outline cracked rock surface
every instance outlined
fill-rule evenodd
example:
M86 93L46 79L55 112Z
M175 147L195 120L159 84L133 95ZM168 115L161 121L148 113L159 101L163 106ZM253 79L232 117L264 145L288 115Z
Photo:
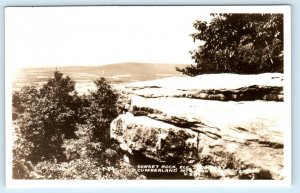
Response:
M259 75L232 75L228 74L212 75L203 75L195 77L175 77L151 81L131 83L118 86L121 94L119 105L121 114L111 124L111 137L119 142L121 148L131 154L138 152L146 157L161 163L188 164L193 170L193 178L198 179L283 179L284 159L284 150L283 133L286 128L284 124L286 120L282 110L285 106L283 94L283 75L268 73Z

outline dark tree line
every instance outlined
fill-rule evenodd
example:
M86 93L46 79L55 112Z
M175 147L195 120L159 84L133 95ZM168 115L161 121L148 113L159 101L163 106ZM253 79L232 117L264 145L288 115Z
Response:
M208 23L205 21L196 21L193 25L197 32L191 35L194 41L200 41L199 46L194 50L190 52L194 60L196 65L192 65L182 69L177 68L175 69L187 75L194 76L207 73L228 73L251 74L269 72L283 72L283 14L210 14L214 18Z

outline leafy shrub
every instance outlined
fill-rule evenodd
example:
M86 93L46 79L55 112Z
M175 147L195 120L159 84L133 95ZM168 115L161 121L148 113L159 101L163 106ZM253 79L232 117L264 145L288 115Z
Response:
M124 162L119 164L119 165L107 167L101 167L97 166L97 164L94 160L82 159L76 159L69 162L54 163L48 161L40 162L35 166L34 171L31 175L36 178L43 179L69 179L88 180L111 179L145 179L144 176L138 174L136 170L130 165Z
M31 177L30 173L33 167L31 162L27 159L29 155L32 148L32 144L26 141L24 137L21 135L20 128L15 123L14 128L15 128L14 132L14 136L13 151L12 150L13 155L12 170L12 174L14 179L26 179L31 178Z
M85 125L78 125L78 129L76 133L78 139L68 139L64 140L63 146L65 150L64 152L67 158L67 162L63 162L57 163L49 161L39 162L34 168L30 175L36 178L45 179L87 179L91 180L96 179L144 179L144 176L139 175L134 167L128 164L123 161L123 154L116 144L112 143L110 147L104 147L101 142L95 142L91 141L89 128Z
M86 159L76 159L69 162L54 163L48 161L40 162L35 166L34 170L37 176L42 179L97 179L99 174L101 176L100 168L97 168L94 163Z

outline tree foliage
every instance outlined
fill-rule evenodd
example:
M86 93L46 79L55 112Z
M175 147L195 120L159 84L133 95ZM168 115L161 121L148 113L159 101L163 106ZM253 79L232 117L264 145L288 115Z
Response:
M205 21L196 21L193 25L197 32L191 35L194 41L200 40L200 46L195 50L190 52L196 64L183 69L176 68L185 74L193 76L206 73L238 73L245 74L269 72L283 72L283 14L210 14L214 18L208 23Z
M117 102L118 96L113 90L106 80L106 79L102 77L94 81L97 88L96 91L91 91L88 100L90 104L88 111L88 117L89 117L88 121L91 127L92 134L92 140L96 142L103 142L108 143L110 140L110 124L112 120L116 118L118 114L117 111Z
M122 162L123 157L123 153L117 144L110 140L110 124L117 115L117 102L118 96L109 84L104 78L99 78L95 82L97 89L87 94L89 95L78 96L75 87L75 82L71 80L69 76L64 77L62 73L55 71L53 77L48 80L40 89L30 86L24 87L19 91L14 92L12 100L13 105L14 135L15 140L13 150L13 178L18 179L86 179L131 179L140 177L133 167Z
M33 87L26 87L17 92L13 93L13 107L18 115L19 136L23 139L22 143L23 149L27 149L29 153L28 154L27 159L33 163L44 160L52 160L61 161L65 159L63 152L62 144L64 139L75 138L76 123L85 121L81 116L82 103L75 90L75 84L68 76L64 78L62 73L55 71L54 73L54 77L49 79L47 83L39 90L38 90Z

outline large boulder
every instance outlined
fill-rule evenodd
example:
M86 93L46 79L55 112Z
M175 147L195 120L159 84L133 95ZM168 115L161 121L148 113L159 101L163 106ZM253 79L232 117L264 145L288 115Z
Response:
M284 179L283 149L284 151L283 132L285 120L282 109L286 106L283 102L283 78L281 74L243 75L226 75L204 75L196 77L184 77L132 83L119 87L121 94L120 109L125 113L116 118L111 125L111 137L118 141L122 149L132 155L137 154L142 155L159 163L188 165L190 174L196 179ZM215 98L215 93L224 93L225 91L230 93L225 100L222 96ZM205 91L215 91L207 98L197 94ZM246 92L247 97L243 98L242 90ZM234 97L232 93L238 93Z
M121 115L112 122L111 127L111 137L115 139L120 143L120 147L124 150L130 153L137 152L142 152L146 157L154 159L160 162L177 163L194 163L199 160L197 152L198 133L191 130L180 128L170 124L155 120L148 117L142 116L133 116L130 112L125 114Z

